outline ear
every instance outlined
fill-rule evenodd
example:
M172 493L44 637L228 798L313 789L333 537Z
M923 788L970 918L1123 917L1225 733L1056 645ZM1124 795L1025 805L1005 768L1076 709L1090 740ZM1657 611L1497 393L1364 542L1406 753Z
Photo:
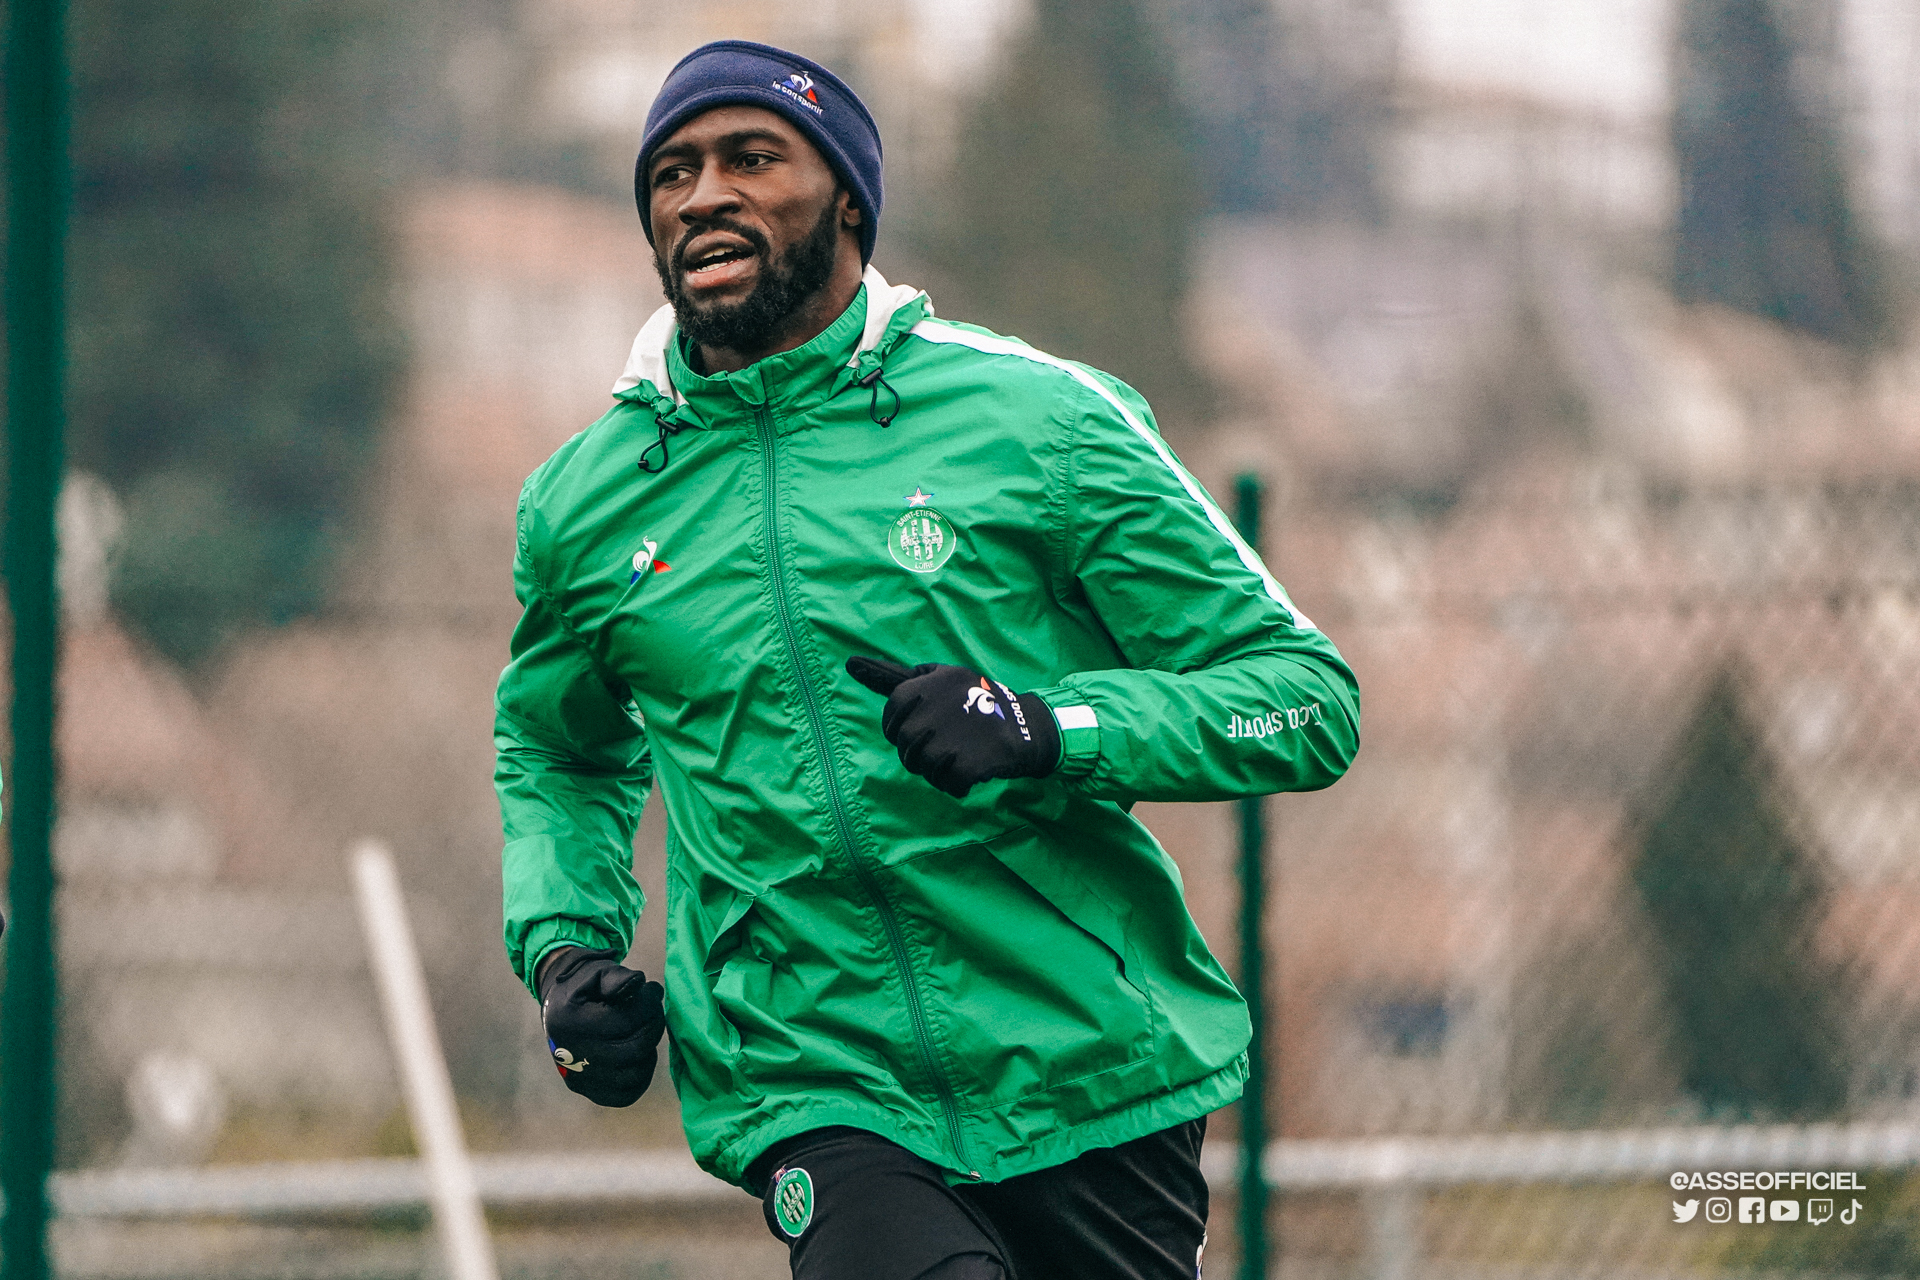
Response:
M841 203L841 226L846 227L857 227L863 223L863 215L861 210L854 200L851 192L842 189L839 196Z

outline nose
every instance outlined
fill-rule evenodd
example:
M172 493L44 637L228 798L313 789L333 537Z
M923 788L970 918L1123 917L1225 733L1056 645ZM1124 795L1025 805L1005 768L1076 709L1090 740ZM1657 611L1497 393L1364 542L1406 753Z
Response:
M693 185L677 212L680 222L689 226L710 221L716 217L740 209L739 193L726 180L721 166L711 163L702 165Z

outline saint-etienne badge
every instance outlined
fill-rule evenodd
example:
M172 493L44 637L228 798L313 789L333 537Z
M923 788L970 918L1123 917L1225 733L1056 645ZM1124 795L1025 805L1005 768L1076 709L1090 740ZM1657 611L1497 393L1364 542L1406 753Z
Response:
M810 1175L803 1168L788 1168L780 1173L776 1180L773 1191L773 1211L775 1219L781 1230L790 1237L797 1238L804 1233L810 1223L814 1207L814 1191Z
M917 487L915 493L907 496L908 509L893 522L888 533L888 548L895 562L914 573L933 573L948 561L957 545L957 534L952 524L938 511L925 504L934 496Z

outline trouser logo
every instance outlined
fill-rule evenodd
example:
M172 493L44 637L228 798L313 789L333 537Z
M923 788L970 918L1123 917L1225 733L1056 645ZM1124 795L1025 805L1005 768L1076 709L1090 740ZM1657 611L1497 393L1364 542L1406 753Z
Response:
M796 1238L803 1234L810 1223L814 1205L814 1191L810 1176L803 1168L788 1168L776 1177L772 1195L774 1218L781 1230L790 1237Z

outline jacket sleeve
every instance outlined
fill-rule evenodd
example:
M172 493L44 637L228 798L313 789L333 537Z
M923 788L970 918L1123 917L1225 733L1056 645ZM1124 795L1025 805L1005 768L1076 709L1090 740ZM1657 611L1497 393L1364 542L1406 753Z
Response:
M1068 574L1133 669L1077 672L1038 692L1054 709L1062 731L1063 758L1058 776L1083 793L1110 800L1206 801L1323 788L1341 777L1358 750L1359 702L1356 678L1333 645L1292 603L1282 587L1159 436L1145 402L1132 389L1088 371L1089 406L1078 418L1066 458L1064 547Z
M514 573L516 594L524 611L511 639L511 660L500 678L496 699L496 785L504 827L503 902L505 945L514 970L533 992L533 974L545 952L562 945L626 949L645 899L632 871L633 841L654 771L644 730L626 689L594 657L558 611L537 576L528 550L524 496Z

